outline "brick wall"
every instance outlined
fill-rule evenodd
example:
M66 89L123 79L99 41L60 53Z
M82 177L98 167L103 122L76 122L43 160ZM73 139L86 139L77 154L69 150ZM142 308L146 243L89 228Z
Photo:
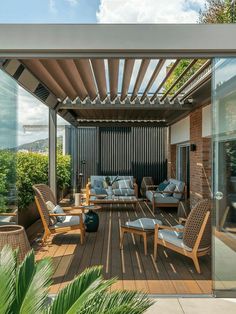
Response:
M196 144L196 151L190 151L190 197L191 205L194 205L200 198L210 197L211 191L211 138L202 138L202 108L196 110L190 114L190 144ZM169 145L168 174L169 177L175 177L176 173L176 145Z

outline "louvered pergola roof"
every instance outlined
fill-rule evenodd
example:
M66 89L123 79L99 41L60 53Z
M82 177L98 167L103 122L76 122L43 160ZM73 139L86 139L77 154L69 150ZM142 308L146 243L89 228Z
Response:
M88 125L100 123L160 123L168 125L176 121L204 102L210 100L211 59L216 53L224 55L224 51L218 41L219 36L235 30L235 28L204 25L167 25L33 25L16 26L12 25L0 25L0 36L4 49L0 48L1 68L15 79L26 89L50 107L55 109L62 116L74 125ZM182 58L190 58L190 63L167 88L165 84L170 79ZM235 47L224 36L223 40L227 53L235 54ZM204 59L200 68L186 80L184 80L199 59Z

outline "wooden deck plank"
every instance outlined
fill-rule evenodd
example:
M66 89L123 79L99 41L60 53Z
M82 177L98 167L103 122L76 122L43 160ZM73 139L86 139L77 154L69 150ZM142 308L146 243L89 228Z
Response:
M54 282L50 291L55 294L86 268L95 265L103 265L103 273L105 278L118 277L118 282L114 285L112 289L133 289L142 290L152 294L210 294L212 289L210 256L207 256L200 259L202 274L197 274L191 260L181 255L159 246L158 251L158 260L154 263L153 254L153 237L148 237L148 255L144 256L143 242L127 234L124 241L124 249L120 250L119 246L120 236L120 225L125 223L129 219L133 220L139 217L147 217L161 219L164 224L173 225L177 224L176 212L163 209L156 211L154 216L149 203L142 202L135 209L128 205L126 206L122 204L117 207L108 206L99 212L100 224L99 229L97 233L87 233L84 246L80 244L80 237L78 233L73 232L52 237L47 245L36 249L36 259L39 260L47 256L52 257L55 270L53 278Z

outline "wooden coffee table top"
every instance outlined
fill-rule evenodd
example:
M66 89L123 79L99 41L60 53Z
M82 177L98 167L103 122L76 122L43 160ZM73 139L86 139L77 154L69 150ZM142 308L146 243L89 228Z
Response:
M109 198L107 197L102 199L100 198L90 199L90 202L94 204L133 204L138 202L138 199L134 196L117 196Z

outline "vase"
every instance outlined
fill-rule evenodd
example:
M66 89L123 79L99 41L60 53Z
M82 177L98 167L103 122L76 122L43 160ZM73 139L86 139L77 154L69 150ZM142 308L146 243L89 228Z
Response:
M85 214L85 218L84 225L85 223L86 232L97 232L99 225L99 217L97 213L91 210L89 210L88 213Z
M15 250L18 250L18 255L19 261L23 261L23 260L25 256L31 249L25 230L22 226L18 225L3 225L5 226L0 226L0 251L2 250L5 245L11 246L10 247Z
M111 198L113 194L112 186L108 186L107 193L109 198Z

